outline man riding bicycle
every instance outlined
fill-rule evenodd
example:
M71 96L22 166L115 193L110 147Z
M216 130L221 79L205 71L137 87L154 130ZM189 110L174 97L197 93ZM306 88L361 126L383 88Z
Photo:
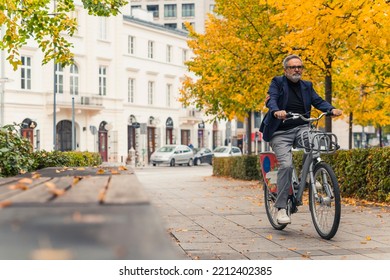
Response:
M300 57L296 55L289 55L283 61L284 75L275 77L272 80L268 91L269 99L266 104L268 111L260 126L260 132L262 132L264 141L269 142L271 147L274 152L279 163L277 178L278 193L275 205L278 209L277 220L278 224L290 224L291 220L286 210L293 169L292 152L292 147L297 146L300 135L303 130L307 130L307 123L300 118L283 122L286 118L287 112L292 112L301 114L306 117L310 117L311 105L324 112L331 111L334 116L340 116L342 111L334 107L318 95L315 91L311 82L302 80L301 79L304 68L303 63Z

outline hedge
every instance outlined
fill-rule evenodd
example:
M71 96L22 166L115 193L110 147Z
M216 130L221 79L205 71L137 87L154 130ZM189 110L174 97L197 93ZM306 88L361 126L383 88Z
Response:
M390 202L390 147L385 147L381 148L358 149L346 150L340 150L333 154L327 154L321 155L321 158L332 166L338 179L342 196L359 199L363 199L375 202ZM231 177L236 179L249 180L262 180L260 169L259 158L257 155L245 155L241 157L236 157L214 158L213 167L213 175ZM303 151L293 152L293 157L294 163L299 172L303 156Z
M70 151L68 152L54 151L50 152L46 151L38 151L34 152L30 143L27 139L22 137L18 131L19 124L0 126L0 177L5 177L14 176L23 173L33 171L47 167L57 167L95 166L101 164L102 161L99 153L89 152Z

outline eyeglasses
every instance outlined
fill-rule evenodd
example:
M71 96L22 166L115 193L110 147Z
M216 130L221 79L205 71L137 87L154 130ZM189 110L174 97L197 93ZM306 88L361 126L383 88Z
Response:
M286 66L287 69L296 69L300 70L304 69L304 66L302 65L298 65L300 66Z

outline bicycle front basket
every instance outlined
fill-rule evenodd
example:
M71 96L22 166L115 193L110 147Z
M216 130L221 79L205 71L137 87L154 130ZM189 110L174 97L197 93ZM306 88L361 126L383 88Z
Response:
M313 149L315 152L326 153L332 153L339 149L338 140L336 135L332 133L324 133L320 132L322 133L315 133L310 136L312 136L311 141L311 145Z

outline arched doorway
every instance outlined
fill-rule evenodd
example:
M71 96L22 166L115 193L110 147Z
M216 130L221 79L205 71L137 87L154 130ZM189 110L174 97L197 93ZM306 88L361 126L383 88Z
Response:
M62 120L57 124L56 129L57 137L57 141L56 146L58 150L63 151L71 151L72 149L72 122L68 120Z
M173 144L173 132L174 124L172 118L168 117L166 121L166 144Z
M102 121L99 126L98 137L98 147L100 155L101 155L102 161L107 161L108 157L107 147L108 137L108 132L106 128L107 122L103 121Z
M30 143L32 148L34 147L34 130L37 125L37 123L28 118L25 118L22 123L21 126L21 133L22 137L28 139Z

